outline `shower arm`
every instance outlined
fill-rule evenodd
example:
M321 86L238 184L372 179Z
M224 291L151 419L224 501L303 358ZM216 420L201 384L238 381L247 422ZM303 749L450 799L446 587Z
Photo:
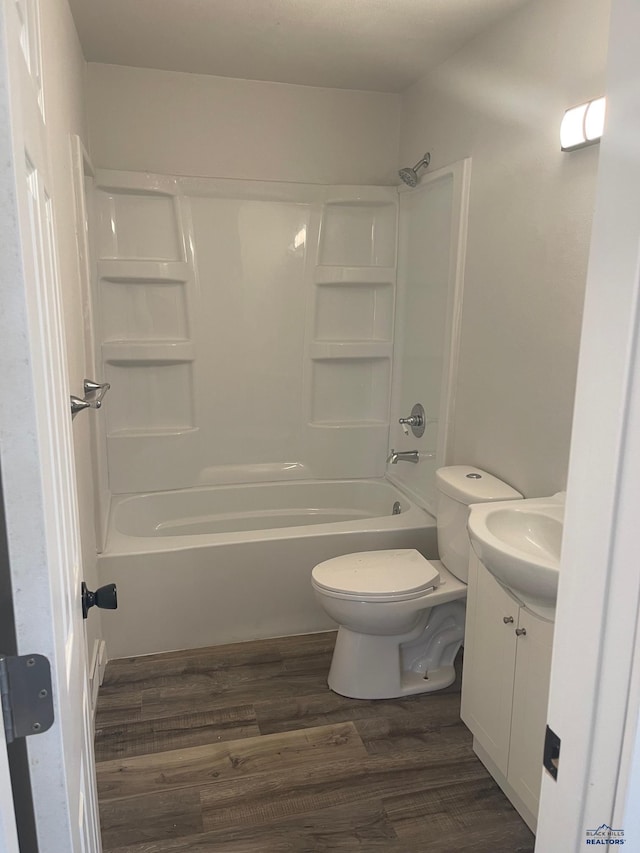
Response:
M413 166L413 171L416 171L423 166L428 167L430 163L430 154L428 151L414 167Z

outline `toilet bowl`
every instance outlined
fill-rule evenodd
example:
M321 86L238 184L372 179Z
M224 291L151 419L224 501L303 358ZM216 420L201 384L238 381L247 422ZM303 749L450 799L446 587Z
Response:
M428 560L414 549L386 550L348 554L320 563L312 571L312 586L318 602L340 627L327 682L334 692L353 698L364 699L392 698L443 689L455 680L454 661L464 637L466 582L468 572L469 542L466 526L470 503L523 498L514 489L491 475L470 466L452 466L436 471L439 495L437 517L438 544L441 560Z

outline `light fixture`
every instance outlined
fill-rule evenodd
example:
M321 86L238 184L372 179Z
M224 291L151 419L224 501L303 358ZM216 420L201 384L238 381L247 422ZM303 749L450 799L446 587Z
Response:
M568 109L565 113L561 124L560 137L562 151L572 151L595 143L599 141L603 133L606 107L605 96Z

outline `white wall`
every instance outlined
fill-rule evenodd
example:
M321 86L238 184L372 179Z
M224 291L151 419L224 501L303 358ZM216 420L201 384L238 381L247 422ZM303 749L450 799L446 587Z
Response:
M67 0L53 0L41 4L44 90L47 131L52 162L53 196L61 281L70 391L82 397L82 381L87 374L84 331L85 327L76 242L75 202L72 184L70 134L77 134L87 141L84 105L84 82L86 67ZM88 419L98 413L86 411L73 421L73 430L79 504L84 579L92 590L97 581L90 436ZM94 608L86 624L90 664L95 639L100 636L100 615Z
M133 171L149 171L163 174L336 184L395 184L395 165L398 153L400 96L395 94L326 89L276 83L263 82L90 63L88 67L87 101L92 155L97 167Z
M609 5L601 0L535 0L491 29L409 89L402 102L401 163L411 165L428 149L432 155L432 169L468 156L473 158L462 339L454 447L455 462L475 464L499 475L528 496L550 493L565 486L581 317L598 158L598 146L567 154L559 151L559 125L565 108L603 93ZM593 416L598 417L598 395L594 388Z

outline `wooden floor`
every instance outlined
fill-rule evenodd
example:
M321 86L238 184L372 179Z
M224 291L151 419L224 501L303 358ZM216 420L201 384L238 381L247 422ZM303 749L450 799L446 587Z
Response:
M470 734L459 718L459 681L446 691L401 700L363 701L345 699L328 690L326 681L335 635L330 633L217 647L109 662L98 702L96 745L97 769L104 850L112 853L323 853L327 851L402 853L470 851L477 853L530 853L534 843L530 832L472 752Z

